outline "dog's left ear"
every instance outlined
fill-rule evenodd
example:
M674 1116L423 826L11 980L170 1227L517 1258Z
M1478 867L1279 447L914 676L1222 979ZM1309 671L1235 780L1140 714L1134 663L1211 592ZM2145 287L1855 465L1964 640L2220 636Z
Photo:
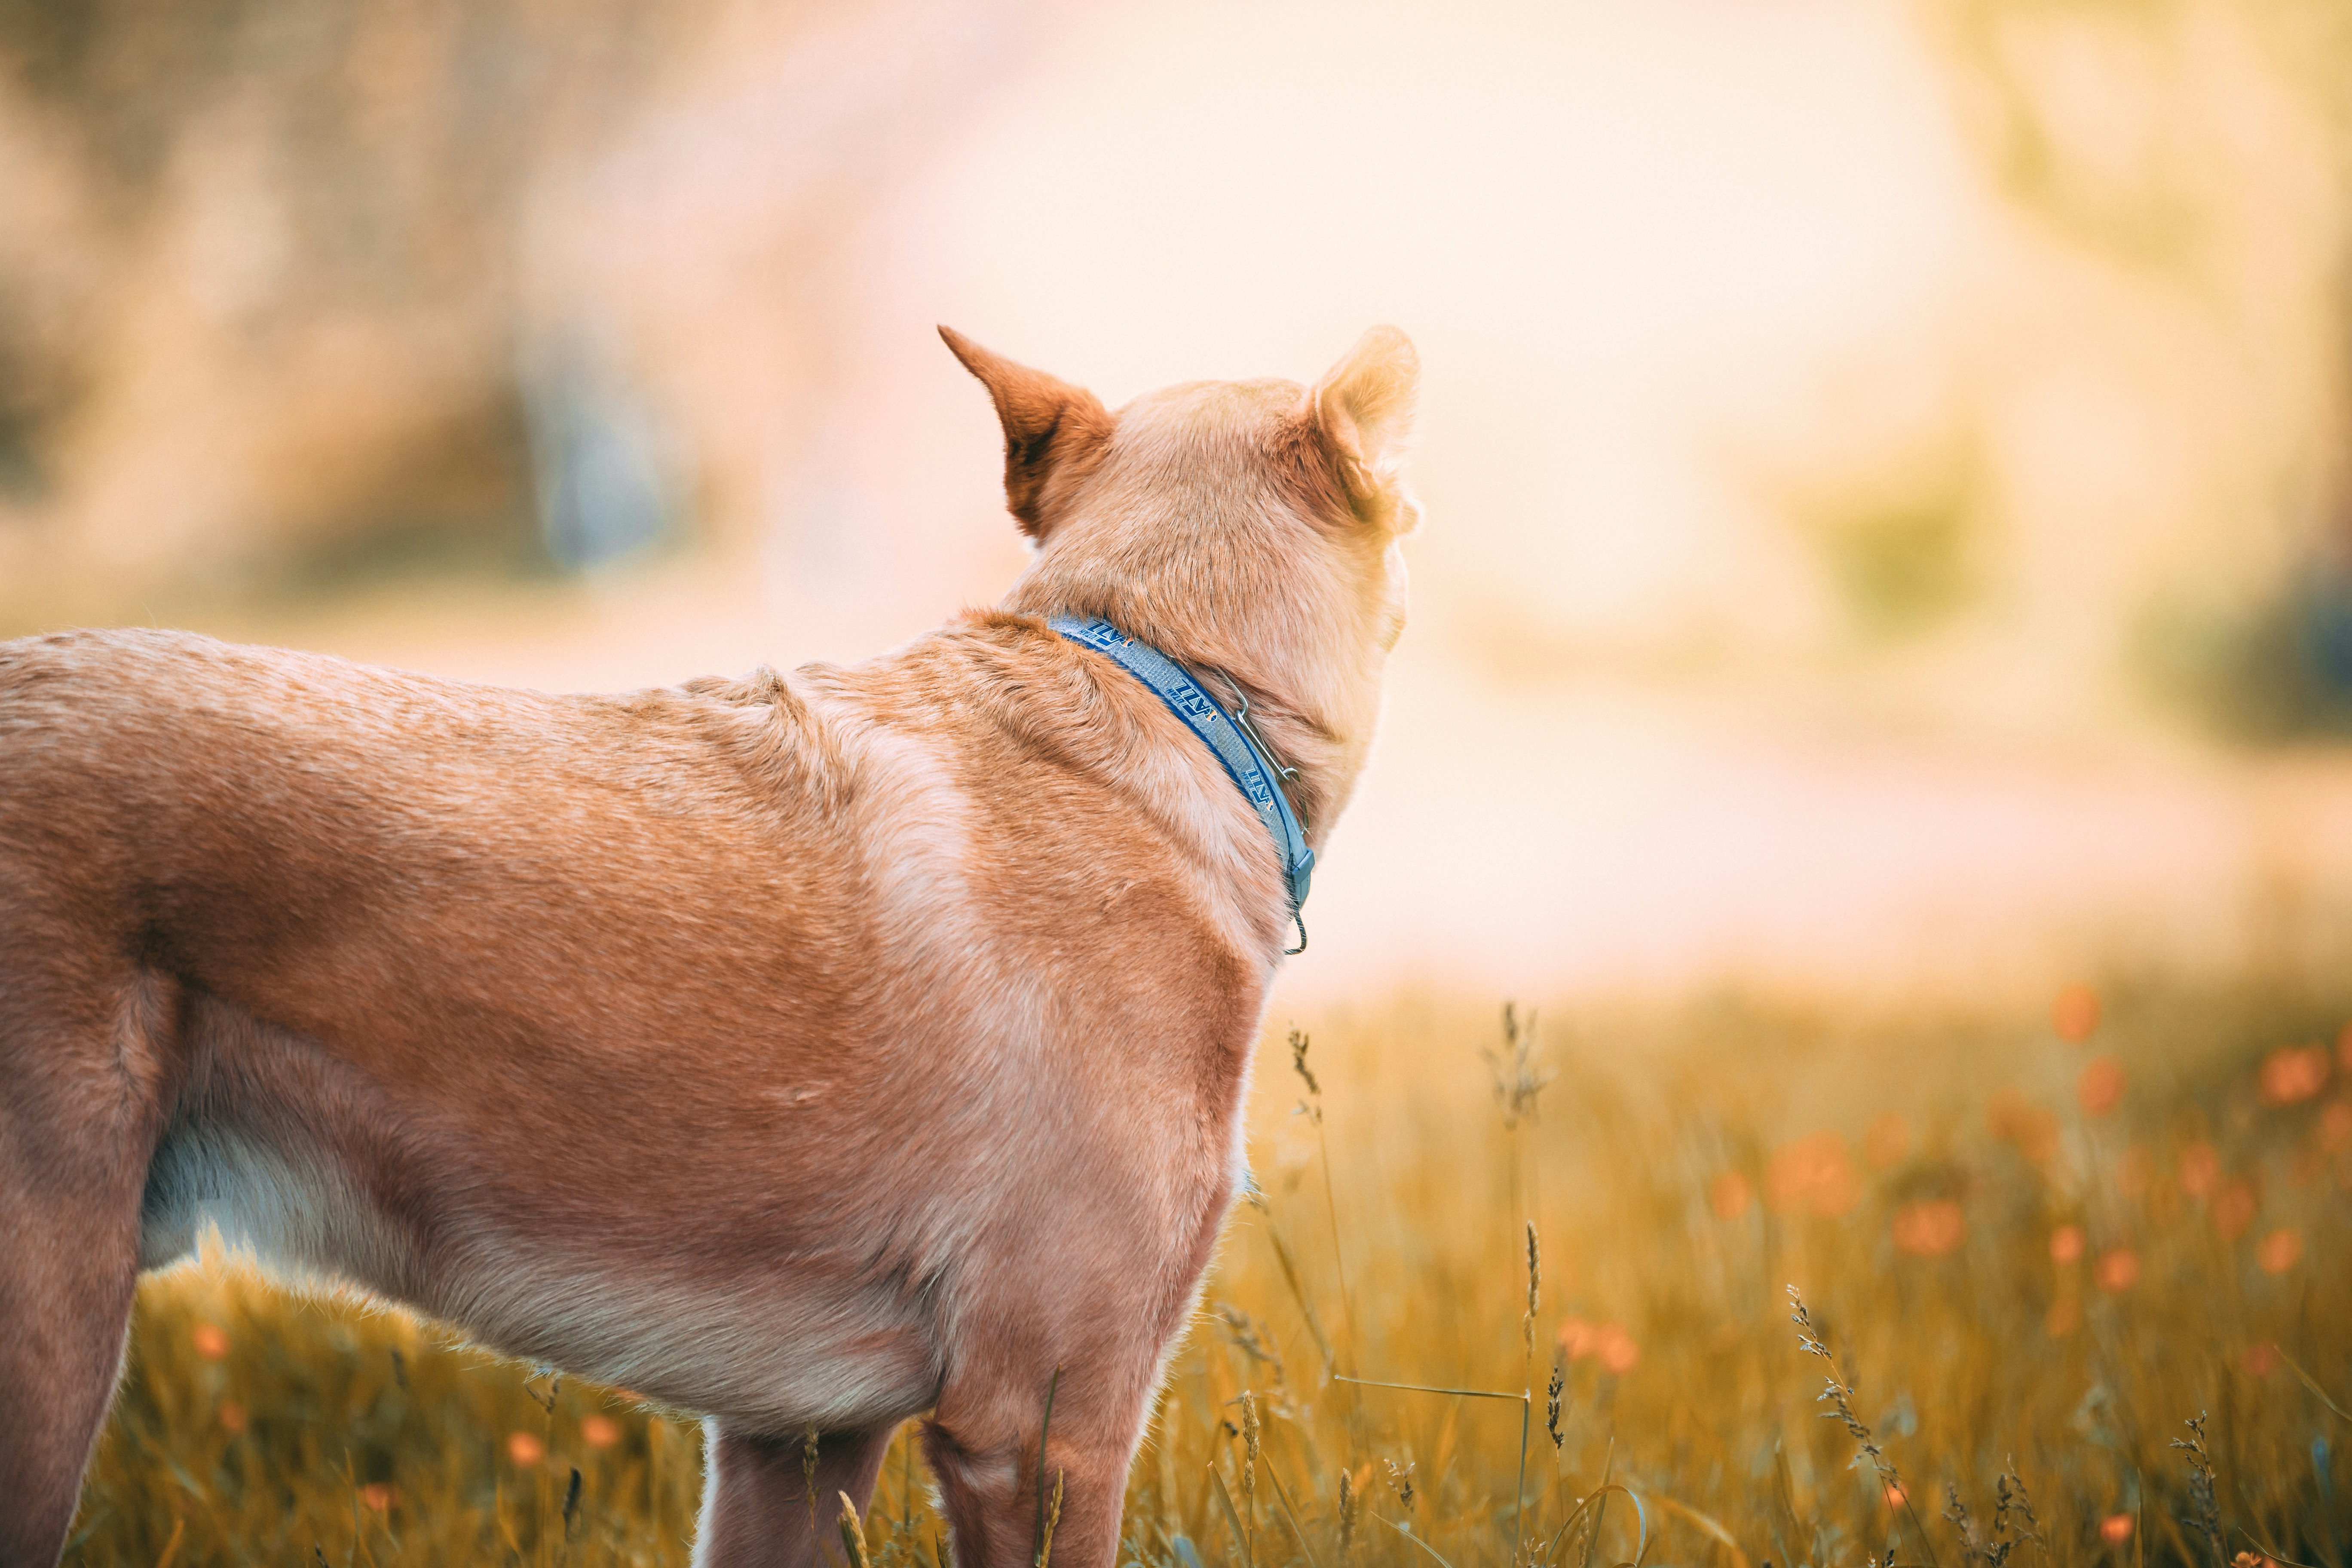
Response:
M1358 517L1400 533L1409 531L1419 517L1419 506L1402 490L1398 472L1412 430L1418 392L1419 360L1412 342L1395 327L1381 325L1370 328L1349 353L1318 381L1308 395L1308 405Z
M942 324L937 329L952 353L988 388L996 408L1005 438L1005 487L1008 505L1024 534L1043 543L1076 486L1099 461L1115 421L1095 394L994 353Z

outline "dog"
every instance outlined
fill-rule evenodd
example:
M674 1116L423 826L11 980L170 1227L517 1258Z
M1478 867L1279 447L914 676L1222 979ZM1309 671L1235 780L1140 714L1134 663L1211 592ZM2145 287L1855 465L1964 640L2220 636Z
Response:
M816 1432L815 1499L867 1500L894 1429L928 1411L923 1440L961 1568L1028 1564L1040 1495L1061 1487L1055 1563L1109 1568L1129 1466L1244 1170L1242 1119L1253 1051L1297 910L1265 818L1168 700L1052 617L1088 617L1181 666L1246 724L1313 847L1340 817L1372 742L1382 668L1405 618L1402 540L1420 513L1400 474L1419 377L1410 341L1376 327L1318 382L1190 383L1122 406L940 331L991 395L1003 429L1007 504L1034 551L1007 597L873 661L590 697L501 689L157 630L85 631L0 643L0 1568L55 1564L120 1373L138 1275L185 1258L209 1226L278 1270L344 1283L450 1323L481 1343L704 1415L707 1484L694 1560L713 1568L816 1562L803 1434Z

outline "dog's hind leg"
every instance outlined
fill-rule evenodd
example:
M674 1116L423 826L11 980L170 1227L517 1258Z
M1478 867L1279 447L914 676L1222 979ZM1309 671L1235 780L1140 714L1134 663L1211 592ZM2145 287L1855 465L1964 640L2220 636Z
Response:
M8 941L16 921L0 921L0 1568L49 1568L58 1561L88 1463L119 1376L140 1262L141 1206L147 1169L163 1119L165 1074L158 1045L170 1028L173 1002L168 984L124 973L110 986L99 973L74 974L70 961L30 966L58 952Z
M1143 1355L1118 1360L1076 1352L1057 1382L1042 1467L1039 1446L1051 1370L1030 1368L1031 1376L976 1375L948 1385L927 1433L927 1456L937 1478L951 1533L955 1568L1031 1568L1050 1530L1050 1562L1064 1568L1108 1568L1116 1560L1126 1479L1143 1426L1157 1368L1146 1345Z
M714 1420L707 1426L705 1501L693 1557L694 1568L810 1568L838 1556L840 1499L845 1493L864 1515L897 1425L818 1435L813 1488L808 1481L806 1436L756 1437L730 1434ZM834 1553L822 1552L819 1542L830 1537L836 1544Z

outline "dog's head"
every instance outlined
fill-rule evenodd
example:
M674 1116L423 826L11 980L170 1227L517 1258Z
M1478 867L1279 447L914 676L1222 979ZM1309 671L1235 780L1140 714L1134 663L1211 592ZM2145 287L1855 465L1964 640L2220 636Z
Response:
M946 343L991 392L1004 430L1007 503L1037 554L1004 605L1015 613L1098 616L1191 665L1223 670L1246 687L1276 749L1307 772L1311 800L1301 802L1315 837L1342 805L1372 734L1381 663L1404 626L1406 575L1398 542L1419 521L1419 506L1402 482L1401 463L1413 417L1419 363L1411 342L1393 327L1374 327L1312 387L1280 380L1182 384L1139 396L1114 413L1089 392L1001 357L943 327Z

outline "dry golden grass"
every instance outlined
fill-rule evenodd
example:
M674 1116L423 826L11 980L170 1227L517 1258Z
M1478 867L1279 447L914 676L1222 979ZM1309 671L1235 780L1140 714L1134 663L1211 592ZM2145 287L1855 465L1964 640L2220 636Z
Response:
M1709 999L1670 1012L1589 1013L1498 1033L1492 1014L1415 1002L1318 1018L1301 1058L1278 1027L1261 1056L1254 1151L1262 1195L1240 1208L1130 1489L1121 1563L1157 1568L1484 1564L1970 1563L2228 1563L2242 1552L2342 1568L2352 1550L2351 1426L2310 1386L2352 1406L2352 998L2276 982L2216 992L2120 984L2026 1016L1921 1016ZM68 1557L77 1563L684 1563L699 1472L695 1428L446 1342L401 1315L293 1299L217 1265L152 1280L142 1294L130 1373ZM873 1568L929 1568L939 1546L919 1465L901 1436L865 1527ZM1792 1324L1789 1286L1801 1289L1809 1333Z

